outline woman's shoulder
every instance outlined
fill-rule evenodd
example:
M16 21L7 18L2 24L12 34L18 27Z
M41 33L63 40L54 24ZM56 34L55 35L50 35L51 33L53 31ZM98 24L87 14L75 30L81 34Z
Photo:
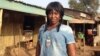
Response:
M71 27L69 25L61 24L61 29L68 30L66 29L71 29Z
M42 26L41 24L39 31L40 29L40 31L45 29L45 24L44 24Z
M63 31L72 32L72 29L69 25L61 24L60 30Z

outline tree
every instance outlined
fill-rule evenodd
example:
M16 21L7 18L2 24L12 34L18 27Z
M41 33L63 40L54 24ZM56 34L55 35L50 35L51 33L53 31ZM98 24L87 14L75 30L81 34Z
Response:
M83 2L81 5L81 3L76 1L77 0L70 0L69 3L70 8L73 9L81 11L85 11Z
M71 9L75 9L80 11L84 11L87 12L92 13L96 12L99 6L99 0L79 0L79 3L78 1L77 3L78 0L69 0L69 5Z

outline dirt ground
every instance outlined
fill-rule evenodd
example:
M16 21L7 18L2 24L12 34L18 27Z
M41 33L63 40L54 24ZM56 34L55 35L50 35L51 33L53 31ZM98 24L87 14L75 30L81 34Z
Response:
M84 43L79 41L77 41L76 44L76 50L77 54L76 52L77 56L100 56L100 46L94 46L96 47L92 46L84 45Z
M5 50L5 54L2 56L35 56L36 45L34 48L34 46L30 48L30 47L27 48L23 46L9 46L11 47L7 47ZM97 47L89 46L84 45L86 46L82 45L82 43L78 42L80 43L76 43L76 48L77 54L76 52L77 56L100 56L100 46Z
M87 46L83 46L85 47L77 48L77 56L100 56L100 46L96 47Z

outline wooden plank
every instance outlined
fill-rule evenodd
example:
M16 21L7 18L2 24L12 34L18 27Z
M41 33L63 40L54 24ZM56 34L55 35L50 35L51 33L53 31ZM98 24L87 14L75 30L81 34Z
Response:
M0 9L0 43L3 43L1 44L0 45L0 56L2 56L4 52L4 48L3 39L1 35L2 22L3 16L3 9Z

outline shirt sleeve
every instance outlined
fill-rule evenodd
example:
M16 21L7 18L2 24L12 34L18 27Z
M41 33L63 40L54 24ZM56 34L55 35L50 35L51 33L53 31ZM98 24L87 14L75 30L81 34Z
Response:
M38 39L39 43L40 41L41 43L42 39L41 35L43 34L44 28L46 26L42 25L39 30Z
M40 30L38 36L38 41L40 42L41 39L40 34Z
M68 26L67 29L65 36L66 45L67 44L75 43L75 40L73 32L71 28L71 27Z
M74 35L71 33L69 33L64 36L66 36L65 40L66 44L70 44L75 43Z
M64 26L63 29L64 32L63 33L65 38L65 42L66 44L70 44L75 43L75 40L73 32L70 26Z

